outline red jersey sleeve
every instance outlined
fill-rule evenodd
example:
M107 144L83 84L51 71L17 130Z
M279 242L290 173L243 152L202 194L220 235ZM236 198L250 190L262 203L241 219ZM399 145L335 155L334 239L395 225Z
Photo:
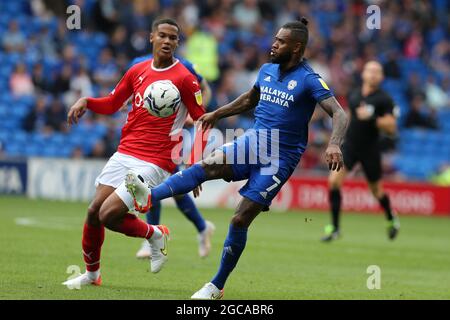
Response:
M197 79L193 75L189 73L184 79L181 88L180 92L182 101L186 107L190 115L194 121L196 120L205 113L205 109L203 105L201 91L200 86Z
M113 90L107 97L95 98L87 98L87 108L96 113L103 114L112 114L119 110L123 105L129 98L133 93L133 88L131 78L132 73L131 70L133 69L129 69L122 78Z
M182 101L188 110L189 114L195 122L199 118L205 113L205 109L202 102L202 96L200 87L197 79L191 74L190 74L185 77L182 85L181 92L180 91ZM207 143L208 131L202 131L201 126L196 126L194 143L193 144L189 160L189 164L195 163L203 159L202 155L204 150Z

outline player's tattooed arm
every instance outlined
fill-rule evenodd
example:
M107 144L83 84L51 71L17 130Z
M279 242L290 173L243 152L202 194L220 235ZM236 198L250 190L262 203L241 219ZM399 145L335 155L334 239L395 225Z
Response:
M337 101L334 96L332 96L323 100L319 102L320 106L326 111L333 120L332 132L329 143L325 153L326 159L330 170L334 170L339 171L343 166L343 157L340 148L342 144L346 130L348 122L348 118L345 112Z
M252 109L255 108L259 101L259 91L253 86L248 92L246 92L228 104L221 107L212 112L205 114L198 120L202 122L204 129L208 129L214 126L214 125L217 120L239 114Z
M340 146L342 144L346 130L348 122L348 118L346 113L335 98L336 97L332 96L319 102L320 105L327 113L333 120L333 128L332 133L329 144L332 144Z

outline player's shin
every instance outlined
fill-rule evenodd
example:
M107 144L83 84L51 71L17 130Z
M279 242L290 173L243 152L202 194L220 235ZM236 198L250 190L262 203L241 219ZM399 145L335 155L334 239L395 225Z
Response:
M161 207L161 203L160 201L156 201L152 203L152 207L151 208L146 214L146 220L148 224L154 225L158 225L160 221Z
M195 164L189 168L182 171L178 172L170 177L163 183L159 185L151 190L151 199L152 203L157 201L177 195L183 194L187 193L191 191L196 187L206 181L206 176L205 171L201 165Z
M156 228L140 219L135 215L130 213L126 213L120 225L118 230L122 233L128 236L148 239L151 238Z
M390 200L387 194L383 194L383 196L382 197L378 199L380 206L384 209L387 220L392 221L394 217L393 218L393 213L391 207Z
M100 261L101 249L104 239L104 225L94 226L90 225L87 223L84 224L82 239L82 244L83 256L86 266L87 272L97 272L100 267Z
M334 232L335 231L339 230L339 222L341 206L341 194L340 189L331 189L329 193L329 199L331 207L332 220L332 224L334 228Z
M159 272L167 261L167 241L169 236L169 232L168 228L162 225L154 226L146 223L135 215L134 214L126 213L120 227L120 232L132 237L138 237L147 239L151 246L151 271L155 273Z
M235 267L245 247L247 238L247 233L248 229L244 228L236 227L231 224L229 230L227 237L224 243L224 247L220 266L219 271L211 282L219 289L222 290L229 275Z

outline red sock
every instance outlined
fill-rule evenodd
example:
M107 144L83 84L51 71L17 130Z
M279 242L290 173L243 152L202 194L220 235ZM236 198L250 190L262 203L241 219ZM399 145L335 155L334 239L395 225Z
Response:
M152 235L154 230L152 225L148 224L133 214L127 213L124 218L122 223L120 226L120 232L128 236L132 237L136 237L149 239Z
M101 249L104 239L104 226L102 225L97 227L89 225L85 222L83 232L82 243L83 255L86 266L86 271L97 271L100 267L100 261Z

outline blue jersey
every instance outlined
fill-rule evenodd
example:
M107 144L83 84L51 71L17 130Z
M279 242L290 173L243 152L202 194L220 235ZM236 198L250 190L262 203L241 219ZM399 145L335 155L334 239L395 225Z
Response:
M266 128L270 132L275 129L279 129L279 135L278 142L280 155L284 155L294 161L298 162L306 147L308 139L308 124L314 111L316 103L326 98L333 96L333 94L325 83L318 74L314 72L305 59L299 65L284 74L280 74L279 64L268 63L263 65L260 70L254 86L260 93L260 98L255 110L255 119L254 130L259 131ZM276 143L275 139L272 135L272 143Z
M182 58L176 57L198 80L199 83L201 83L203 79L203 77L195 71L195 68L193 64L189 61ZM129 67L141 62L152 58L154 56L151 54L147 55L134 58L130 64Z
M310 67L304 59L299 65L284 74L280 74L279 65L270 63L264 64L261 68L254 86L260 93L259 102L255 110L255 123L252 130L248 131L231 142L224 145L219 149L226 155L226 162L231 165L233 175L231 180L236 181L247 179L247 183L238 191L242 196L262 205L267 209L276 195L295 170L306 147L308 138L308 124L314 111L315 105L322 100L333 95L324 81Z

